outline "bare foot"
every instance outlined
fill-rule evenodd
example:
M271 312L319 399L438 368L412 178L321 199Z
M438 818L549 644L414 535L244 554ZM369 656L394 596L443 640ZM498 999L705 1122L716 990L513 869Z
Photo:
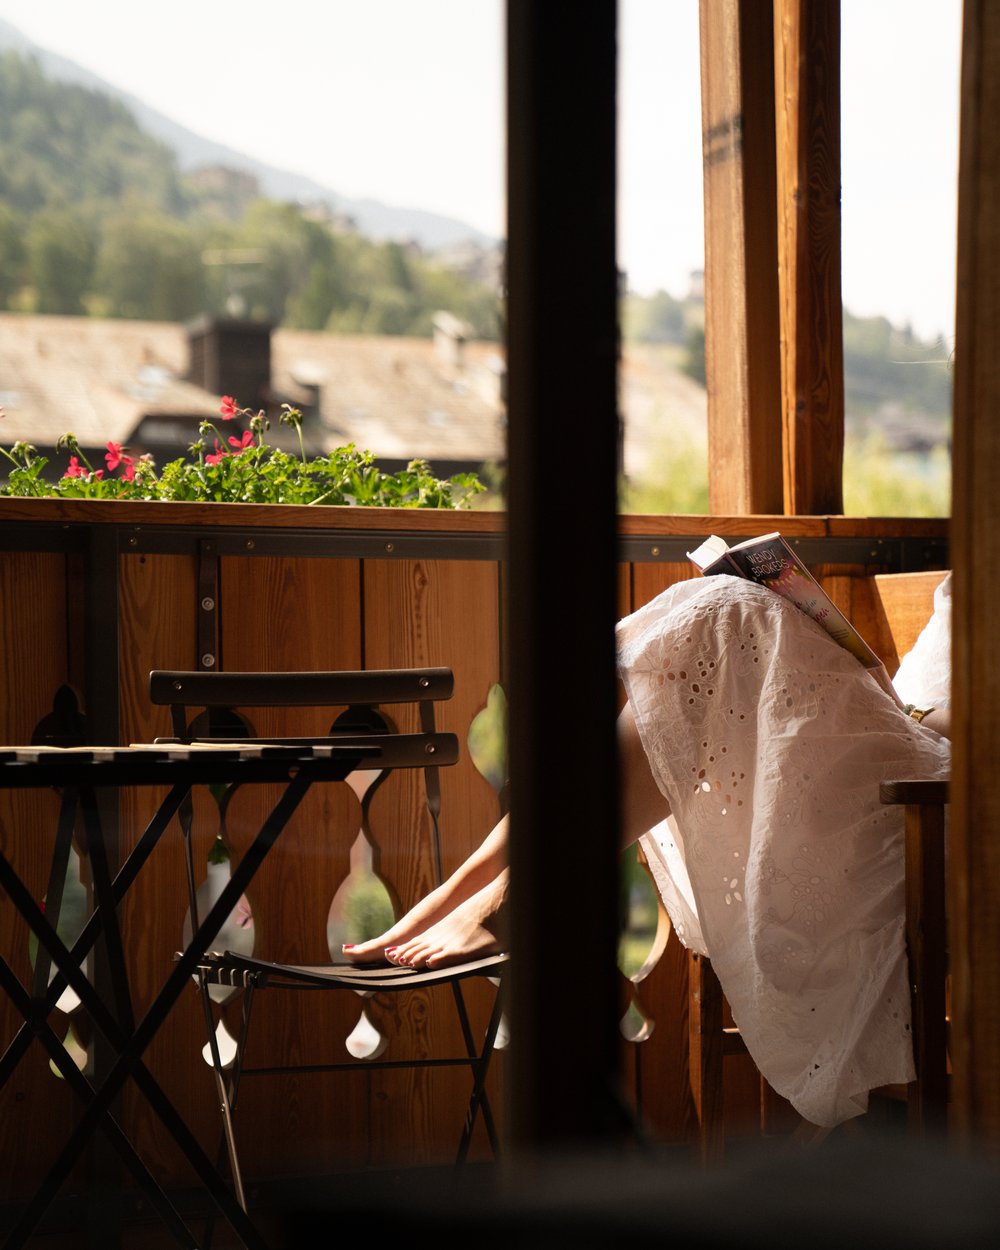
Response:
M384 953L391 962L413 968L437 968L500 952L504 949L505 906L508 888L508 875L506 869L496 880L459 905L438 921L411 939L388 947Z
M425 897L379 937L357 944L343 944L344 957L355 963L374 963L386 958L387 947L399 948L424 933L495 880L505 871L507 822L504 817L487 837L482 844L448 880Z
M344 944L342 949L345 956L353 962L362 963L378 962L386 958L386 949L407 942L446 915L453 905L442 886L424 898L391 927L378 937L359 944Z

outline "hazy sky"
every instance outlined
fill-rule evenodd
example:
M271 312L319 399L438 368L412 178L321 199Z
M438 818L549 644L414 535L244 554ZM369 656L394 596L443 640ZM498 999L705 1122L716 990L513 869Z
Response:
M154 7L131 0L0 0L0 15L42 46L78 62L201 134L275 165L308 175L340 193L446 213L499 236L503 231L503 8L501 0L180 0ZM843 0L843 126L844 300L859 315L883 313L898 323L910 321L922 335L952 334L959 48L961 0ZM620 0L620 260L634 289L684 294L690 270L702 265L700 133L697 0Z

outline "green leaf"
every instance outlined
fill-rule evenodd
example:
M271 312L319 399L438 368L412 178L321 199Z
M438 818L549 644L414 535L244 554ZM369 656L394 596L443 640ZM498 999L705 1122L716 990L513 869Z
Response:
M504 689L498 684L494 684L488 692L486 705L471 721L467 737L468 750L475 767L499 794L507 780L507 703Z

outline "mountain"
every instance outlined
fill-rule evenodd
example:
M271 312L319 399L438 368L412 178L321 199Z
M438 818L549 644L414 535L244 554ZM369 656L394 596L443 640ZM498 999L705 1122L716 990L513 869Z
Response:
M47 77L103 92L124 104L134 115L143 129L173 150L183 173L205 166L224 166L254 175L264 196L280 201L327 205L335 214L352 218L361 234L373 240L416 240L425 250L432 251L470 241L485 248L494 246L498 240L459 220L418 209L388 205L373 199L345 197L301 174L271 166L252 157L200 136L85 68L34 43L14 26L0 18L0 52L10 50L35 58Z

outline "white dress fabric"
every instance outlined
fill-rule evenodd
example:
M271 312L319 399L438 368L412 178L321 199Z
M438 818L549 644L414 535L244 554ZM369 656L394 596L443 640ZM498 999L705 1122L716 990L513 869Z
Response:
M619 665L650 767L673 815L641 840L673 926L683 944L709 956L748 1048L763 1075L805 1118L819 1125L833 1125L865 1111L871 1088L913 1079L904 933L902 809L879 804L880 779L947 774L948 742L904 714L858 662L801 611L767 588L725 575L678 583L618 625Z

